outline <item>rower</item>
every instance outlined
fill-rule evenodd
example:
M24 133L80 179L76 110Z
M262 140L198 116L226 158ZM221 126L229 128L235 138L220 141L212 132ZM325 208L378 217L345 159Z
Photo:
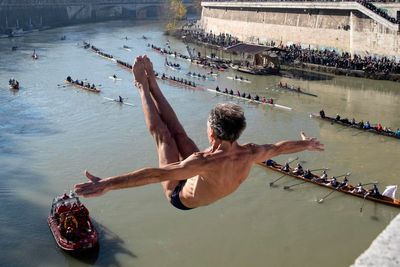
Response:
M325 113L323 109L319 112L321 118L325 118Z
M248 93L247 99L252 99L251 95L249 94Z
M356 123L355 119L353 118L352 117L351 124L353 125L357 124Z
M285 164L281 169L282 171L289 172L290 168L289 163L286 162Z
M71 80L73 79L69 76L65 79L69 82L73 81Z
M357 187L355 187L352 191L352 193L363 194L365 193L365 189L363 188L361 183L358 183Z
M262 102L265 103L266 103L266 99L264 95L262 98Z
M324 171L323 169L323 172L321 176L317 179L316 178L316 182L323 183L325 183L327 180L328 176L325 169Z
M118 102L123 103L123 98L120 96L118 96L119 98Z
M338 184L336 177L332 177L332 179L330 181L330 185L334 187L338 187L339 186L339 182Z
M383 128L382 126L379 122L376 128L376 131L379 132L380 132L384 129Z
M224 93L228 94L228 89L226 87L224 90Z
M241 97L244 97L242 98L246 97L246 94L245 93L242 93Z
M294 170L293 171L294 174L302 175L304 172L302 167L299 162L298 164L297 162L297 164Z
M371 127L370 123L371 122L367 121L364 126L364 129L370 129Z
M341 189L343 187L347 187L348 185L349 180L348 179L347 175L346 175L343 180L340 184Z
M398 128L395 133L396 136L399 137L400 137L400 128Z
M94 83L93 85L92 83L92 87L90 88L95 89L96 88Z
M257 94L254 98L255 101L259 101L260 99L260 98Z
M117 77L114 73L113 78L116 79L117 79Z
M164 79L166 78L165 73L163 73L161 78Z
M270 104L274 104L274 102L273 98L270 98L269 102Z
M311 179L312 177L311 171L308 169L307 169L304 171L303 178L307 179Z
M239 98L241 96L240 92L241 91L237 90L237 94L236 94Z
M370 190L368 194L376 198L382 197L381 196L381 195L378 188L376 184L374 184L372 189Z
M364 124L363 120L361 120L358 125L359 125L359 128L363 129L364 128Z
M339 114L336 114L336 118L335 119L336 121L340 121L340 117L341 118Z
M232 95L234 94L233 90L231 89L230 88L229 94Z

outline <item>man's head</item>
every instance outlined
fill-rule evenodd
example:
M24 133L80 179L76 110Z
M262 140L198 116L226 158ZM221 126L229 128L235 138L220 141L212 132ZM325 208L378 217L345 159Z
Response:
M216 138L232 142L236 141L240 136L246 126L246 120L244 116L244 112L240 106L230 103L222 103L224 104L219 104L214 108L210 112L208 119L208 124Z

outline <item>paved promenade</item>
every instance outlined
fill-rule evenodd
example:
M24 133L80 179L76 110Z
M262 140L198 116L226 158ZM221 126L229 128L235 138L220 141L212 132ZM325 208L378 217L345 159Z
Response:
M363 254L358 257L352 267L380 266L383 267L396 267L400 266L400 214L392 220L392 221L382 233L373 241L371 245Z

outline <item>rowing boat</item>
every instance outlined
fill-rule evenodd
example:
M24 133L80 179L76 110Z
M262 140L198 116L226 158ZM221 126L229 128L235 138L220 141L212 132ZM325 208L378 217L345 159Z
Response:
M248 102L260 104L267 105L273 107L289 110L292 110L292 108L283 105L267 103L267 102L258 101L253 99L249 99L244 97L240 97L236 95L229 94L219 91L215 91L217 90L207 88L208 91L211 92L218 94L227 96L235 98L242 100L248 101Z
M250 83L252 82L248 80L243 78L239 78L228 76L227 79L228 79L240 82Z
M89 88L85 86L82 86L76 83L68 82L66 79L65 82L66 83L70 85L74 86L81 89L96 93L100 93L101 91L100 89L94 88Z
M202 89L200 90L204 89L204 88L196 86L191 85L176 81L177 80L173 80L165 76L166 77L159 77L158 75L155 77L164 81L170 82L170 83L178 86L185 87L193 89Z
M109 76L109 79L112 79L114 81L120 81L123 79L119 78L116 78L112 76Z
M297 89L293 87L283 86L278 84L277 87L277 88L293 92L305 95L316 97L318 97L317 95L310 93L302 91L300 88Z
M180 65L179 67L177 66L169 65L169 64L165 64L165 66L175 71L180 71L181 69Z
M364 196L366 194L353 192L356 187L349 185L342 187L335 187L330 184L330 182L318 182L319 175L312 174L311 180L303 177L303 176L293 173L294 170L290 167L288 172L282 170L283 166L270 159L268 161L261 163L257 163L266 168L279 172L298 179L307 182L311 183L333 190L344 193L361 198L366 199L380 203L397 207L400 207L400 199L394 199L381 195L378 198L371 195Z
M309 115L311 118L315 118L328 121L332 123L333 125L333 123L348 127L357 129L363 131L385 136L390 137L397 138L395 139L400 139L400 136L397 136L394 132L390 131L377 131L375 127L372 127L368 129L363 129L365 128L360 127L359 123L352 124L350 121L336 120L335 118L326 116L323 119L320 115L313 113Z
M117 103L126 105L131 106L135 107L134 106L136 105L130 103L124 102L122 102L117 99L110 98L106 97L103 98L110 101L118 102Z

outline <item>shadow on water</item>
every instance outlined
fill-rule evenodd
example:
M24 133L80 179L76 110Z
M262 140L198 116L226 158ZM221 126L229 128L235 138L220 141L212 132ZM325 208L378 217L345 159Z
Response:
M63 253L67 259L69 259L71 265L76 265L72 263L76 262L75 261L98 266L123 266L117 261L117 256L126 255L132 258L138 258L135 254L127 249L124 245L124 241L117 235L105 226L99 223L92 219L92 221L99 234L99 245L91 250L83 251L78 253L64 252Z
M280 71L280 76L293 79L298 79L310 81L320 81L331 80L335 77L331 75L330 75L302 70L288 68Z

